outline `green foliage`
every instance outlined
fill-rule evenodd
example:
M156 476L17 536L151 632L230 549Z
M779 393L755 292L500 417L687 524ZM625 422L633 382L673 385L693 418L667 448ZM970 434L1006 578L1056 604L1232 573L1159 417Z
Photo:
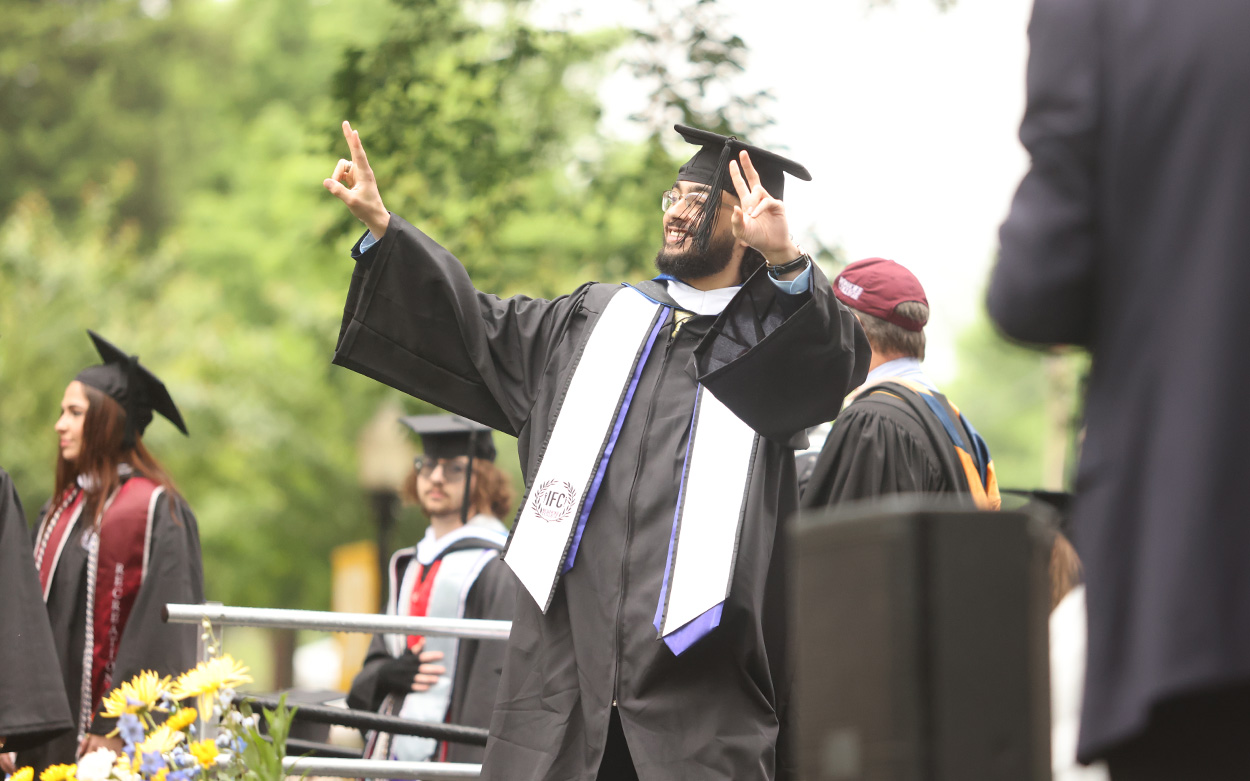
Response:
M360 131L388 207L454 250L482 289L503 293L521 290L545 296L568 291L570 278L643 274L660 241L657 198L676 164L657 143L640 149L591 141L599 111L593 91L606 54L625 40L617 31L588 35L537 29L524 20L525 2L502 2L503 20L489 27L470 17L455 0L403 4L403 13L376 49L349 51L335 80L338 103ZM345 156L343 140L334 133L330 143ZM340 225L359 230L345 211Z
M188 442L160 419L150 427L146 442L171 471L200 521L209 598L232 604L324 608L329 594L328 549L342 542L372 536L372 525L355 478L355 434L384 392L377 385L328 366L351 262L321 238L337 213L319 186L326 163L316 140L328 115L332 52L361 41L348 15L384 8L380 3L240 2L181 3L164 20L147 20L187 43L146 76L163 81L174 105L160 132L130 140L121 159L84 147L80 156L102 183L81 186L77 203L65 208L33 190L14 203L0 229L0 310L3 459L32 512L51 490L56 438L51 429L64 385L95 358L83 329L94 328L140 356L166 380L188 421L192 437ZM195 154L180 154L173 167L181 181L143 176L149 143L194 145ZM139 192L175 206L174 220L155 228L128 212ZM75 104L73 93L61 95L60 112L78 123L108 125L107 111Z
M287 777L283 769L283 760L286 755L286 744L297 708L286 706L286 696L284 692L279 699L277 709L262 708L269 740L259 730L258 725L248 722L245 728L245 746L241 754L246 770L242 777L246 781L281 781ZM244 703L239 707L245 717L253 716L250 706Z
M1080 355L1049 353L1018 346L1000 337L983 313L963 331L958 341L959 374L944 390L970 420L989 445L1001 487L1022 489L1043 488L1058 490L1065 488L1070 471L1072 438L1077 418L1077 378L1084 369L1084 358Z

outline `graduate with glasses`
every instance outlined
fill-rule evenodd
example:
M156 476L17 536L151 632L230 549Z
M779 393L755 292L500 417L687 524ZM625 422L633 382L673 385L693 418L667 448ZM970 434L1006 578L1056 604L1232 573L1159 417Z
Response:
M806 428L836 417L847 389L862 383L869 361L869 345L851 312L834 298L828 280L791 238L782 197L787 177L811 179L803 165L720 134L677 125L681 138L698 148L670 182L657 182L657 278L628 285L589 282L555 299L499 298L476 289L460 261L430 237L385 208L358 133L343 123L352 159L340 161L324 185L370 229L353 250L355 263L334 362L516 437L528 489L503 558L522 584L481 774L485 781L719 779L770 781L787 775L786 718L789 678L785 662L784 523L798 506L793 449L806 447Z
M390 561L387 612L392 615L501 620L512 619L516 593L516 579L499 557L507 538L507 528L501 521L512 501L508 478L493 463L496 453L489 428L452 415L419 415L399 419L421 438L424 453L417 457L403 487L404 500L418 505L430 522L423 538L414 546L398 550ZM503 641L460 640L449 637L375 635L348 697L348 706L422 721L488 728L506 647ZM482 747L373 732L367 738L365 758L416 761L481 762Z

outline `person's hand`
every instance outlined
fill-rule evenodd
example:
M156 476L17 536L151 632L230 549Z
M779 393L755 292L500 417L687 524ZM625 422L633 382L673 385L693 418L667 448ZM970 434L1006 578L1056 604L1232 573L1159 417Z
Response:
M101 748L105 748L119 755L123 752L124 746L123 739L119 736L109 737L88 733L83 737L78 749L77 757L81 758Z
M346 205L353 215L365 224L376 239L381 239L386 232L390 217L382 201L373 172L369 164L357 131L353 130L348 121L343 121L342 128L350 150L351 160L339 159L332 176L324 180L323 185Z
M769 264L776 265L794 260L802 253L790 237L784 203L773 197L762 187L758 173L754 168L747 151L743 150L739 153L737 166L733 160L729 162L730 173L740 204L734 206L731 222L734 237L760 252Z
M0 772L6 775L10 775L16 772L16 752L7 752L5 753L0 753Z
M420 664L418 672L413 681L412 690L418 692L426 691L436 684L441 676L446 672L445 666L432 663L442 660L445 655L440 651L422 651L419 655Z
M443 660L443 652L435 651L420 651L416 653L410 650L399 657L382 664L378 674L379 684L385 691L401 694L410 691L424 692L430 689L445 672L445 666L433 663Z

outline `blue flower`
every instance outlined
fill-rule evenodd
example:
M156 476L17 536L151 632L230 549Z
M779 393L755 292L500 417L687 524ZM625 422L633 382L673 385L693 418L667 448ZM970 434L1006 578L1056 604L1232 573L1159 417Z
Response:
M141 773L146 776L154 775L166 766L165 760L159 752L145 752L142 756L140 767Z
M119 733L122 738L127 749L132 749L133 745L143 740L144 736L144 729L142 724L137 716L131 713L125 713L120 716L118 720L118 725Z
M195 765L198 761L182 746L177 746L170 754L171 763L176 767L181 768L186 768Z
M193 775L183 768L169 773L166 777L167 781L190 781Z

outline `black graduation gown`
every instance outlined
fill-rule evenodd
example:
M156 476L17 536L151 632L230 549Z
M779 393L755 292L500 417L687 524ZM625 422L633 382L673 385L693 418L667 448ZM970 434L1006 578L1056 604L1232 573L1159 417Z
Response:
M24 751L71 730L73 723L63 683L51 661L56 655L22 507L9 475L0 468L0 595L0 685L0 737L7 739L2 751Z
M516 780L594 778L603 751L614 701L640 779L773 779L780 715L785 712L782 524L797 506L793 448L807 427L836 416L846 391L866 375L869 349L854 317L833 296L827 279L814 267L811 293L783 296L763 272L753 276L719 317L694 316L663 334L647 361L582 538L575 567L564 576L547 614L520 588L482 778ZM449 410L515 435L527 480L533 475L579 350L618 286L590 283L551 302L520 297L504 300L475 290L458 259L394 215L385 237L356 262L334 362ZM669 651L652 624L660 592L698 377L743 420L761 433L731 589L719 628L678 657ZM653 299L669 300L660 283L642 283Z
M171 513L171 502L168 492L162 492L155 503L148 569L120 637L112 680L115 686L129 680L142 671L150 670L173 677L196 665L198 625L163 623L161 610L166 603L195 604L204 602L202 563L197 522L187 505L181 502L178 517ZM87 554L80 541L90 525L89 511L83 511L70 532L53 577L47 607L64 686L69 698L75 730L39 748L18 755L18 765L33 765L37 778L41 768L51 764L74 762L77 749L77 727L87 604L86 584ZM105 734L113 729L114 722L97 714L87 732Z
M448 723L484 728L489 727L506 651L506 643L498 640L460 640L447 719ZM499 558L489 562L478 575L466 598L464 617L470 619L511 620L516 601L517 581L510 568ZM374 635L361 670L354 679L347 699L350 708L378 710L387 693L378 687L378 676L381 665L391 659L381 635ZM449 742L446 758L448 762L481 763L483 755L483 747Z
M1085 407L1086 424L1073 509L1074 542L1083 561L1089 621L1088 660L1078 756L1087 761L1142 730L1155 703L1201 689L1250 680L1250 460L1246 453L1250 424L1245 389L1250 386L1250 332L1245 323L1250 286L1250 102L1244 99L1250 79L1250 5L1242 0L1157 0L1066 2L1037 0L1030 25L1028 105L1019 133L1033 160L1001 231L1001 253L988 291L989 313L1006 334L1024 342L1082 344L1093 353Z
M935 446L932 433L909 405L888 394L870 392L857 399L845 409L834 424L821 451L800 501L802 508L818 508L841 502L904 493L968 493L962 486L950 446L939 449Z

